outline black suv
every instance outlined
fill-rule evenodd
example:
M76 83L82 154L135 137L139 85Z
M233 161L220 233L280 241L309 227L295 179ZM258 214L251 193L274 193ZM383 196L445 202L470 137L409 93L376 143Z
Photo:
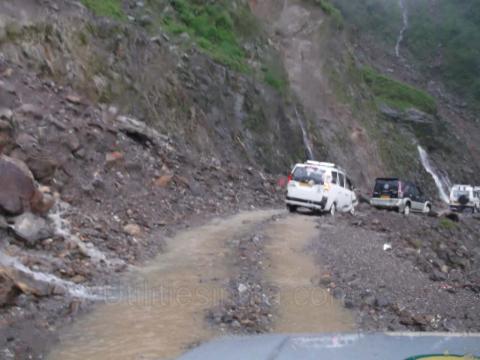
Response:
M372 197L370 201L371 205L380 208L394 209L408 216L412 210L414 212L428 213L431 211L432 205L426 198L418 186L410 181L406 181L396 178L378 178L376 181Z

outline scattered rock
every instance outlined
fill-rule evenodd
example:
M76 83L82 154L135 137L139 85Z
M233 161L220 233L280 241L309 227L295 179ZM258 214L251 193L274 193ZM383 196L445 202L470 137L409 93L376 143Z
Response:
M66 144L70 151L75 152L79 149L80 149L81 146L79 138L77 137L75 133L69 133L65 138L64 143Z
M53 236L53 230L46 220L42 218L31 213L25 213L15 218L13 229L16 236L22 240L25 241L28 246L33 247L39 241L44 240L52 236Z
M71 103L76 104L81 104L82 102L81 97L77 95L76 95L71 94L66 96L66 100Z
M35 188L33 180L33 176L27 166L21 161L2 155L0 158L0 211L5 213L8 215L18 215L22 213L25 208L29 208L30 202L35 192Z
M83 283L87 280L86 279L83 275L79 275L79 274L75 276L70 280L73 282L77 284Z
M37 215L44 216L51 210L55 203L55 199L52 195L43 193L38 190L36 190L30 202L30 208L33 213Z
M27 160L27 164L36 179L40 182L45 183L49 183L53 178L55 174L56 170L58 166L57 162L50 157L40 156L38 157L29 157Z
M122 161L124 158L124 154L120 152L116 151L115 152L107 153L105 159L107 164L109 165Z
M24 104L15 110L18 112L25 115L29 115L35 118L35 119L39 119L43 118L44 114L44 112L41 107L31 104Z
M30 294L39 297L43 297L47 296L51 294L53 289L52 289L51 285L46 282L34 279L31 275L22 271L10 268L0 267L0 278L8 279L13 284L14 288L19 290L25 294L29 295ZM11 288L9 292L11 295Z
M171 182L173 178L173 175L164 175L162 176L161 176L157 179L154 181L154 185L158 187L163 188L167 187Z
M12 119L13 113L10 109L6 108L1 108L0 106L0 120L5 120L9 121ZM4 126L0 126L0 130L2 130Z
M237 289L238 289L239 294L242 294L248 290L248 287L245 285L241 283L239 284Z
M16 295L17 295L17 291L15 289L15 284L10 277L6 276L6 273L3 272L1 268L0 269L0 307L1 307L11 302Z
M137 237L141 235L142 234L142 230L140 226L132 223L125 226L124 226L123 230L129 235L133 237Z

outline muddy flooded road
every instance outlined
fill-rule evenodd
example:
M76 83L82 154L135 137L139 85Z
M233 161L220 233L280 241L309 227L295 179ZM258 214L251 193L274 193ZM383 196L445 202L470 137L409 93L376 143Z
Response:
M306 333L345 332L353 330L355 321L353 315L343 307L340 301L334 299L328 291L318 285L320 269L314 262L314 258L307 253L308 246L318 233L316 217L300 215L286 217L270 225L266 231L267 237L271 240L267 246L266 251L270 260L270 265L266 273L267 280L275 285L278 289L277 300L277 318L274 324L274 333Z
M204 322L205 311L220 301L223 297L225 284L222 279L228 278L228 265L225 259L225 241L234 236L241 236L255 226L278 212L273 210L242 213L224 220L215 220L204 226L182 232L167 242L166 252L160 255L149 265L136 271L128 281L120 299L114 299L96 308L96 310L77 322L72 329L62 336L60 346L50 354L49 359L59 360L94 359L167 359L176 357L187 347L219 335Z
M232 260L228 256L228 241L233 238L245 236L260 228L269 238L266 248L267 281L279 289L274 332L319 332L352 330L353 319L328 293L312 283L319 270L304 249L317 232L315 218L301 215L290 216L281 210L261 210L241 213L225 219L216 219L203 226L184 231L167 241L166 251L146 266L135 270L117 294L96 307L94 311L77 321L72 328L64 333L59 344L47 358L54 360L103 359L173 359L190 347L213 338L227 334L206 321L205 317L208 310L218 305L227 295L228 282Z

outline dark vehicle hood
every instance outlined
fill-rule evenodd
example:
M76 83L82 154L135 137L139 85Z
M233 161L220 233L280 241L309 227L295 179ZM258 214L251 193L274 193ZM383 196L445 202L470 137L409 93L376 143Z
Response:
M477 359L480 354L480 334L426 333L387 333L383 334L342 334L320 335L266 335L250 337L234 337L217 340L203 345L182 356L179 360L272 360L294 360L298 359L307 360L311 359L320 360L395 360L436 359L450 359L456 355L464 356L468 359ZM434 357L424 357L427 355L438 355ZM450 357L441 357L449 353Z

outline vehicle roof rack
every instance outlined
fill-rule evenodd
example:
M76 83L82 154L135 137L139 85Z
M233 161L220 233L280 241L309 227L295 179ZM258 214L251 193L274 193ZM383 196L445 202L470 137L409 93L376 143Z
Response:
M343 172L346 174L346 172L344 169L337 165L333 163L327 162L321 162L312 160L308 160L307 159L306 164L311 165L323 166L324 167L334 168Z
M328 167L335 167L337 166L333 163L326 162L322 162L311 160L307 160L306 162L307 164L323 166Z

